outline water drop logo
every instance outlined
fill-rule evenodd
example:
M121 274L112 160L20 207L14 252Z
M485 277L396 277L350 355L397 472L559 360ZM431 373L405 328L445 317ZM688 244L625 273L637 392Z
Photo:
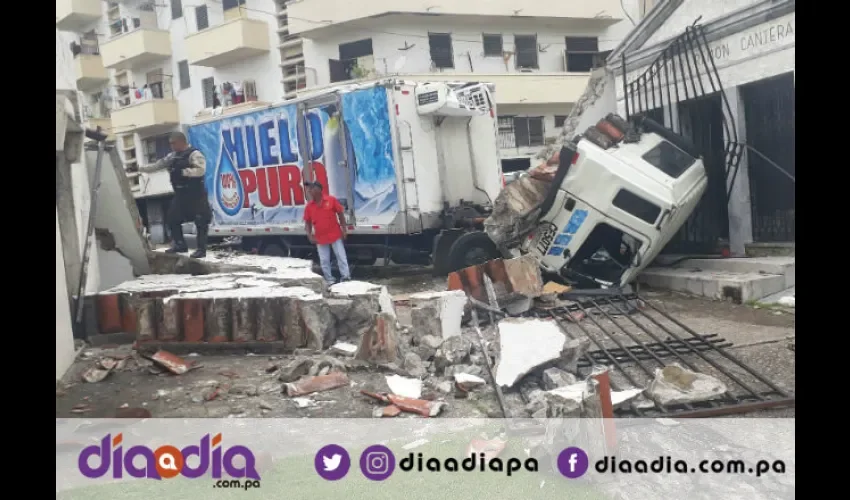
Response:
M243 191L241 179L234 165L235 159L231 159L226 149L222 147L219 163L214 177L215 197L224 213L229 216L234 216L238 214L243 204Z

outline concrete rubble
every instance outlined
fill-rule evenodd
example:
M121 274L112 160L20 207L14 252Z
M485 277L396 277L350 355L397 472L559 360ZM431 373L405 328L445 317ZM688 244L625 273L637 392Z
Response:
M465 293L461 289L452 291L419 293L410 295L411 317L415 341L426 335L432 335L438 338L445 339L461 335L461 324L465 308L468 301Z
M524 319L506 319L499 322L498 327L499 356L496 366L496 383L501 386L510 387L517 383L521 378L540 366L559 359L566 343L566 337L556 322L552 320Z
M722 397L728 392L727 386L719 380L709 375L688 370L675 363L660 369L656 369L654 378L645 392L646 396L662 405L686 404L712 400Z

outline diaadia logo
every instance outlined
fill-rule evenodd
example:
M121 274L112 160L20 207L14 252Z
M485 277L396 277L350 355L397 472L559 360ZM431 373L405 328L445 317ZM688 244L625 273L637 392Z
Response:
M234 478L243 478L259 481L260 477L256 470L254 453L246 447L238 445L223 450L221 433L212 437L208 434L203 437L197 445L190 445L181 449L170 445L160 446L154 450L142 445L136 445L123 450L123 434L112 435L108 434L102 439L100 445L94 445L84 448L79 455L78 464L79 469L84 476L94 479L106 476L111 469L113 478L121 479L126 471L127 475L134 478L167 479L181 475L188 478L199 478L210 472L213 479L221 479L224 475ZM190 457L198 457L196 467L188 464Z

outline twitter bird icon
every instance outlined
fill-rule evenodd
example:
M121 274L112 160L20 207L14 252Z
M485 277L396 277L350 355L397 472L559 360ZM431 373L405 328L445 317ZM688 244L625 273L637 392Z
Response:
M342 454L335 454L331 457L323 456L322 458L325 471L334 471L338 469L341 463L342 459Z
M314 464L317 472L319 476L326 480L335 481L340 479L347 475L351 465L350 457L347 451L339 445L332 444L323 447L316 453Z

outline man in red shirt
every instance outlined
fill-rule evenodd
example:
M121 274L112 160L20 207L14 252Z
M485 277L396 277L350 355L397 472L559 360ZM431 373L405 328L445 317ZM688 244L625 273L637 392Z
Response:
M323 193L323 187L319 182L306 183L308 193L311 199L305 208L304 217L307 236L310 242L317 245L320 262L325 280L330 285L335 283L331 268L331 249L336 257L341 277L340 281L350 281L350 273L343 241L347 238L346 224L343 207L335 197Z

